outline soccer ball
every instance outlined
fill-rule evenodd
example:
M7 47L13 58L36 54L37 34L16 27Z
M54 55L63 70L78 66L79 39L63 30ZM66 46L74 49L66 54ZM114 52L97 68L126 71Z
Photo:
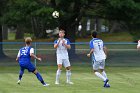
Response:
M54 11L52 14L53 17L55 18L59 18L59 12L58 11Z

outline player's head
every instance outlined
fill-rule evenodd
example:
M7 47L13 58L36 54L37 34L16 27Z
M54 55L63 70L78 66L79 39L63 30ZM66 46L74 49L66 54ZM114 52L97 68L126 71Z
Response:
M32 41L31 37L26 37L25 39L25 43L26 45L30 45Z
M59 32L59 36L60 38L64 38L65 34L65 32L62 28Z
M95 31L91 33L91 35L93 38L97 38L97 32Z

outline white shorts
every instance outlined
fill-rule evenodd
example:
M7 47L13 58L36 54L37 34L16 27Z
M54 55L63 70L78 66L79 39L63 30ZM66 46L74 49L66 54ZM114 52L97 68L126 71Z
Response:
M69 59L57 59L57 65L60 64L62 65L62 63L64 67L68 67L71 66L70 63Z
M93 69L96 70L100 69L104 69L105 65L105 60L100 60L102 61L94 61L93 65Z

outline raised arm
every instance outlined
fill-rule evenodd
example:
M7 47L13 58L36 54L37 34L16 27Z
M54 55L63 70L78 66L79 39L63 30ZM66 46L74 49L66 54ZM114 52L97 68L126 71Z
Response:
M66 45L65 40L62 41L64 46L68 49L71 49L70 41L68 40L67 39L67 43Z
M58 44L56 39L54 42L54 48L56 49L58 46L60 42L60 39L58 39Z

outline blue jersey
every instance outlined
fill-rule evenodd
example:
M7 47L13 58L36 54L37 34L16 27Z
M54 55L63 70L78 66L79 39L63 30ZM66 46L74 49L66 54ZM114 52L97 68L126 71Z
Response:
M20 49L19 52L19 63L25 65L23 64L27 64L31 63L30 60L31 59L30 52L31 47L24 47Z

